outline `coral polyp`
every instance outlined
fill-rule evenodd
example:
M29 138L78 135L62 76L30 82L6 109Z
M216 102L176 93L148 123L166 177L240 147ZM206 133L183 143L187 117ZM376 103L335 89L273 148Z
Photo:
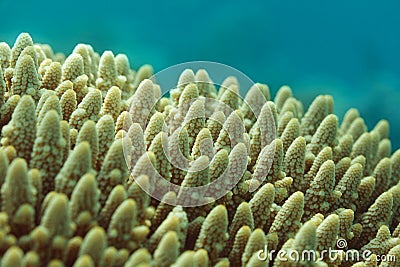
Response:
M214 84L206 69L187 69L177 78L177 86L166 96L154 76L150 64L133 71L126 55L106 51L99 55L90 45L78 44L70 55L55 54L49 45L35 44L29 34L21 33L11 48L7 43L0 43L0 123L1 127L0 168L1 201L0 224L0 266L102 266L106 267L171 266L179 267L234 266L377 266L379 259L400 257L400 149L392 153L388 121L382 120L370 130L356 109L350 109L341 121L334 113L333 97L319 94L307 109L294 95L290 87L282 86L272 99L268 85L256 83L241 98L239 80L229 75L220 86ZM370 252L369 259L330 258L323 252L336 249L336 256L350 250L357 253ZM314 251L316 258L295 260L290 256L290 251ZM286 252L285 257L259 257L266 253L270 251ZM382 262L381 266L397 266L399 260Z

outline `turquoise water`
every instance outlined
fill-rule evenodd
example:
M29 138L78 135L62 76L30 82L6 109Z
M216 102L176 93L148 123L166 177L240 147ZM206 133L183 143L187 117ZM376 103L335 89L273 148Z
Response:
M267 83L274 93L282 84L290 85L297 97L307 104L318 94L325 93L334 95L336 112L340 117L350 107L357 107L371 129L380 118L386 118L390 121L393 148L400 147L400 28L400 2L396 0L377 1L341 0L330 2L317 0L299 1L294 0L254 1L199 1L71 1L64 3L46 0L38 1L22 1L0 0L0 17L2 22L0 40L12 44L19 32L28 31L36 42L50 43L55 51L70 53L78 42L90 43L98 51L110 50L127 53L134 68L149 62L157 71L174 64L196 60L207 60L221 62L242 71L255 81Z

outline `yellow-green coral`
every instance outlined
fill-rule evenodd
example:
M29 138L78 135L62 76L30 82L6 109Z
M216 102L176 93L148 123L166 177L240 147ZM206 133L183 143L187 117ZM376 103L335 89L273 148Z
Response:
M228 76L217 90L206 70L183 70L169 96L162 97L163 90L154 78L152 68L149 64L132 71L127 56L106 51L100 56L90 45L78 44L68 56L54 53L48 45L35 44L29 34L22 33L11 48L5 43L0 43L0 124L2 128L0 155L1 210L0 215L0 259L2 266L143 266L201 266L350 266L345 262L322 257L321 261L286 261L273 257L260 262L257 253L265 248L284 251L313 249L319 255L324 250L335 247L338 239L346 239L348 249L374 252L370 262L351 262L358 266L376 266L379 254L399 257L400 150L392 152L389 123L382 119L371 130L356 109L350 109L341 120L333 114L333 98L327 95L317 96L305 112L289 86L282 86L272 98L269 86L260 83L252 84L243 100L239 94L241 85L236 77ZM200 201L204 206L191 207ZM397 266L390 262L380 266ZM160 193L155 199L148 194Z
M66 143L62 136L59 116L54 110L50 110L45 116L42 123L39 127L33 148L32 154L32 158L30 162L30 168L36 168L40 171L43 183L44 192L45 194L51 191L54 187L54 180L57 174L63 165L62 158L63 160L63 149Z
M25 158L28 162L31 158L31 155L36 135L36 126L35 105L32 97L28 96L23 96L18 103L16 108L11 120L8 125L4 126L2 129L2 136L4 137L1 142L3 146L7 146L12 145L16 150L18 157Z
M227 230L228 224L227 211L225 207L221 205L214 208L209 214L204 221L198 238L196 242L195 249L204 248L209 254L210 258L213 262L217 260L219 254L223 249L225 242L227 238Z

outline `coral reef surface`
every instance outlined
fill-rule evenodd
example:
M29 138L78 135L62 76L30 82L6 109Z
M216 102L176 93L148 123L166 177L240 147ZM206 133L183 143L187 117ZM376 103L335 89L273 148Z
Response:
M356 109L350 109L341 121L334 114L332 96L319 95L306 110L288 86L281 87L272 99L268 85L258 83L249 88L244 99L239 96L239 83L235 77L227 77L220 86L215 86L205 69L183 71L174 90L166 98L153 76L153 70L149 64L132 71L127 56L106 51L99 56L90 45L78 44L70 55L55 54L49 45L35 44L29 34L21 33L12 47L0 42L0 121L1 129L0 168L1 203L0 222L0 266L71 266L75 267L98 266L110 267L167 266L181 267L234 266L400 266L400 149L392 154L388 121L382 120L370 131ZM336 248L336 257L350 251L356 253L371 252L368 259L333 258L321 252ZM295 260L289 256L291 251L315 251L317 258ZM190 193L197 188L222 180L222 184L208 187L204 195ZM261 259L264 250L288 252ZM165 181L178 187L163 192ZM164 193L153 199L155 191ZM223 192L222 196L213 198L216 192Z

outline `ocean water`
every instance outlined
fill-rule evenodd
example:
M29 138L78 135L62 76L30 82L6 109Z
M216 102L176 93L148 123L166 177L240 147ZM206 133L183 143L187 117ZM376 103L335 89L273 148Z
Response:
M214 61L229 65L243 72L256 82L262 82L269 85L273 94L282 85L289 85L297 97L307 106L317 94L331 94L335 101L335 112L341 118L347 109L353 107L358 108L370 130L380 118L388 119L391 125L391 138L393 150L400 146L400 15L400 4L399 0L369 1L354 0L350 1L341 0L330 2L317 0L299 1L295 0L249 1L212 1L208 0L176 1L70 1L63 3L49 0L27 1L0 0L0 40L12 45L19 32L29 32L36 42L51 44L55 52L70 53L77 43L89 43L98 51L111 50L116 53L126 53L129 57L132 67L136 68L145 63L152 64L156 72L173 65L188 61L201 60Z

